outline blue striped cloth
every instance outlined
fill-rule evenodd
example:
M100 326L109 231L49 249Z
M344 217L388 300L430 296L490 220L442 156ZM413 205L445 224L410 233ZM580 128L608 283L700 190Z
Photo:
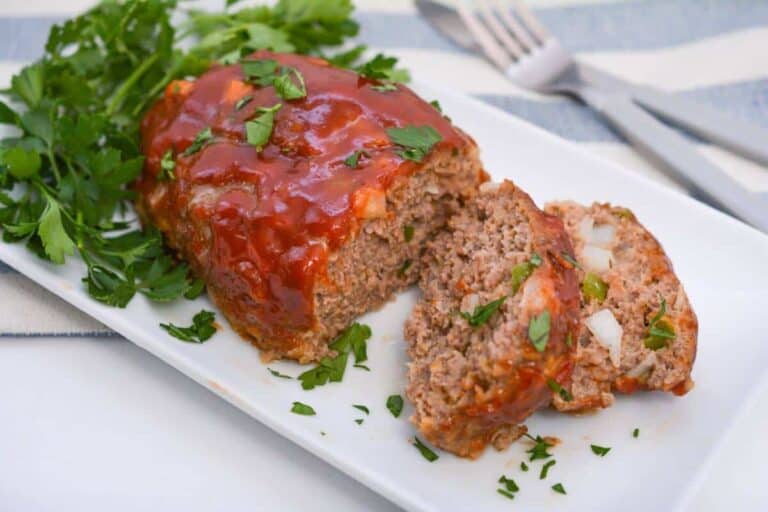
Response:
M655 0L594 3L583 0L541 0L533 3L542 22L571 50L590 63L631 80L642 81L729 112L768 129L768 0ZM433 80L475 96L495 106L642 172L664 181L663 175L638 157L590 110L567 99L542 97L516 88L477 56L456 47L436 33L405 0L359 1L357 18L362 24L361 40L375 49L398 55L420 80ZM6 315L0 318L0 336L99 336L110 332L0 263L0 295ZM49 0L50 8L25 6L18 0L0 6L0 83L5 84L18 67L40 56L50 25L66 18L57 4ZM768 171L712 147L702 147L703 152L751 189L768 190Z

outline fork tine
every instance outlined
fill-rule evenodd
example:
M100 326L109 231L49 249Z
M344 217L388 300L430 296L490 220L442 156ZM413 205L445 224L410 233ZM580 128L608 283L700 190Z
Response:
M526 51L530 51L539 45L539 44L510 12L510 5L503 0L493 0L498 12L502 20L524 48Z
M529 30L542 45L547 39L553 38L549 32L538 20L538 19L522 0L512 0L512 3L519 17Z
M507 69L512 63L511 58L488 31L483 24L466 5L464 1L460 1L456 7L458 12L464 22L482 48L487 57L497 66L503 69Z
M480 16L486 23L496 37L516 60L520 59L524 55L525 51L518 41L512 38L509 33L499 21L486 0L477 0Z

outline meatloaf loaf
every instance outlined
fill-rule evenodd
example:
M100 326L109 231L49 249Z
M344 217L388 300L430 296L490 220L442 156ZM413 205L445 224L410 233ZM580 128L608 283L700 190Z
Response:
M474 194L485 178L474 142L433 107L402 85L380 84L351 71L334 68L322 59L261 51L248 58L263 75L245 73L242 63L215 66L196 80L173 82L145 117L140 128L146 165L138 184L138 209L143 220L159 227L167 241L205 282L210 296L238 332L259 347L266 359L281 357L307 362L320 359L329 352L327 343L355 317L379 306L399 290L413 283L419 274L419 256L425 242L444 226L448 215ZM281 77L282 86L292 85L291 95L278 91L264 70ZM253 143L263 129L272 129L264 143ZM304 83L307 95L296 94ZM252 120L253 135L245 126ZM398 138L390 129L402 129Z
M572 202L549 203L544 210L560 217L572 239L579 265L578 271L581 282L583 327L577 344L576 361L569 395L555 397L554 406L562 411L580 411L610 406L614 399L612 392L630 393L640 389L669 391L682 396L694 386L690 376L696 353L697 337L697 318L690 305L687 296L659 242L641 225L629 209L597 203L588 208Z
M406 322L405 335L411 360L408 375L407 395L416 408L411 420L428 440L437 446L461 456L478 457L489 442L500 450L526 431L519 423L538 408L551 402L552 392L568 385L572 369L574 350L570 340L578 339L579 296L577 275L568 260L573 256L571 244L560 220L539 210L526 193L508 181L499 185L484 183L479 195L449 221L446 231L427 244L420 281L423 296Z

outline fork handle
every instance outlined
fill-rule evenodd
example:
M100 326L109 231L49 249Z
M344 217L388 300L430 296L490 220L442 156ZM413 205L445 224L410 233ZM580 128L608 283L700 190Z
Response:
M632 88L631 95L639 104L660 117L687 130L704 139L731 150L760 164L768 165L768 132L763 128L718 111L705 105L661 92L649 87L638 86Z
M768 233L768 202L762 196L744 189L723 171L699 154L689 142L679 134L661 123L639 107L628 96L605 93L594 88L585 88L580 91L580 95L585 102L600 113L643 154L662 165L672 176L682 182L687 187L728 210L733 214L764 232Z

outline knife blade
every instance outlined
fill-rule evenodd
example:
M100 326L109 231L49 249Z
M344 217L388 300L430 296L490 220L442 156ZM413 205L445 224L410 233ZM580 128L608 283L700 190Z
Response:
M760 127L714 109L679 96L670 94L649 86L633 84L616 76L577 61L580 76L590 84L606 91L626 93L635 103L672 124L685 129L705 140L718 144L758 163L768 166L768 132ZM422 16L442 35L460 47L478 53L483 53L455 9L432 0L415 0L416 7Z

